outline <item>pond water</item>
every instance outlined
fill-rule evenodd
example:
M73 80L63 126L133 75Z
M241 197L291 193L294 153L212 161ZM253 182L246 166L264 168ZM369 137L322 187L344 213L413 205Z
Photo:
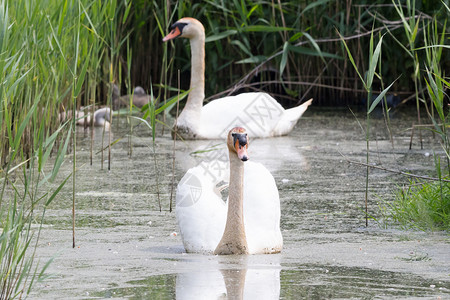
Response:
M174 162L173 142L168 132L159 133L154 145L147 126L135 126L132 136L132 156L128 155L128 130L124 117L116 118L112 131L112 140L121 139L112 146L110 171L106 152L101 165L101 130L96 127L93 165L89 164L90 134L78 127L76 190L76 247L72 249L71 209L72 195L70 182L47 210L37 254L42 265L50 258L54 259L48 270L52 277L35 285L31 299L87 299L110 298L133 299L255 299L409 298L449 299L450 295L450 240L448 234L384 229L378 206L392 199L391 192L398 184L408 182L407 178L380 170L370 170L369 213L376 218L366 228L364 216L365 168L347 160L365 162L366 148L363 118L356 119L348 109L328 109L311 107L289 136L267 139L250 139L249 155L251 160L263 163L272 173L279 189L281 204L281 225L284 242L283 252L273 255L224 256L185 254L179 234L174 213L169 211L173 179L176 184L188 169L202 161L221 157L225 150L225 141L176 141ZM391 127L394 138L392 145L384 120L379 118L371 120L371 161L378 166L425 175L434 171L432 152L443 152L430 131L423 131L424 149L420 149L419 139L415 135L411 151L409 146L414 113L398 111L391 116ZM65 178L72 170L70 154L60 173L60 178ZM219 148L219 150L206 152L197 150Z

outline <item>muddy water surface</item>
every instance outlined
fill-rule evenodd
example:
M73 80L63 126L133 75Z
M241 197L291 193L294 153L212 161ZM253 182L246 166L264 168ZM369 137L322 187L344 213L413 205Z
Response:
M125 120L116 118L112 140L123 138L112 147L111 170L107 170L107 155L102 170L100 153L95 154L93 165L89 164L89 134L79 130L77 158L79 169L76 175L76 247L72 250L71 211L71 184L67 185L61 195L48 209L37 253L41 263L54 259L48 270L52 277L35 286L32 299L89 299L110 298L133 299L219 299L288 299L311 298L321 299L342 298L412 298L450 299L450 239L446 233L426 233L382 228L378 205L379 199L391 200L390 192L396 185L408 181L401 176L378 170L371 171L369 211L379 222L371 220L366 229L364 217L365 168L347 161L365 161L365 140L360 124L348 110L318 109L311 107L289 136L270 139L251 139L249 151L251 159L263 163L272 173L279 188L282 215L281 222L284 244L283 253L274 255L232 256L223 257L184 253L174 214L169 211L172 177L173 142L167 132L157 138L154 148L148 130L143 126L136 127L132 137L133 153L129 157ZM394 147L382 119L372 120L371 160L379 166L427 175L433 170L433 151L441 151L430 133L424 132L424 150L420 149L418 138L414 137L413 149L409 151L410 129L414 114L398 112L391 119L394 138ZM177 141L175 155L175 182L179 181L187 169L202 161L220 157L224 152L224 141ZM72 168L70 155L60 174L61 178L70 173ZM101 131L96 129L94 151L101 149ZM193 154L197 150L212 147L220 150Z

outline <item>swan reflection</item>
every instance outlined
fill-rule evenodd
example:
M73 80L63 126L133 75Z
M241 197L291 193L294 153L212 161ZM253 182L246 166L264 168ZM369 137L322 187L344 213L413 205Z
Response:
M182 273L177 274L176 283L176 300L205 299L253 299L262 300L279 299L280 293L280 275L281 267L278 263L260 264L248 264L247 260L238 264L231 264L227 261L229 258L218 257L223 260L217 268L199 271ZM249 259L259 258L262 256L250 256ZM271 255L275 259L279 260L279 255ZM233 258L242 258L240 255Z
M252 161L262 162L268 168L270 172L276 172L288 166L294 166L298 170L305 171L310 168L310 164L303 154L302 151L310 151L307 147L302 149L299 145L298 138L294 136L286 136L268 139L250 138L249 144L250 146L249 152ZM228 163L228 152L225 141L219 140L214 140L206 142L204 141L191 141L179 144L183 145L175 155L181 170L185 171L196 166L201 162L217 160Z

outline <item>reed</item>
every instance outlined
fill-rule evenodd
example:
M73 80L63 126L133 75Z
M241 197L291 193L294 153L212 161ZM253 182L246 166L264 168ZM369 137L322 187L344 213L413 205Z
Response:
M0 285L1 299L25 298L36 281L44 278L47 265L41 266L35 261L35 251L46 209L58 196L60 190L72 176L73 201L73 211L75 215L75 204L76 176L69 175L60 182L58 171L65 161L65 157L71 150L73 159L73 174L77 169L75 127L75 111L85 104L95 106L99 80L106 60L104 33L108 28L106 10L117 11L111 8L113 1L106 3L99 1L65 1L47 0L1 1L0 3L0 68L1 72L0 99L0 137L2 141L0 148L0 227L2 231L0 238ZM75 235L71 244L75 246ZM37 222L37 229L33 226Z
M56 176L66 154L71 134L69 122L60 125L55 123L52 116L53 105L61 100L58 96L48 100L47 95L59 95L59 88L49 69L40 74L40 65L52 61L52 57L41 52L36 45L42 42L39 33L33 32L30 22L46 23L46 15L40 15L39 8L30 6L25 10L25 6L31 3L20 2L14 7L3 1L0 4L0 18L2 29L0 41L0 67L2 71L2 84L0 88L0 96L2 107L0 111L2 143L1 156L2 160L0 202L0 226L2 230L0 237L0 299L10 299L26 297L35 281L44 278L47 264L42 267L34 260L34 250L38 242L40 229L34 230L31 226L36 218L41 225L45 211L71 176L66 178L55 188L48 182L56 182ZM56 148L58 150L51 161L49 156ZM40 206L44 207L39 215L34 211ZM19 11L26 11L26 15L14 15ZM58 138L66 141L57 147ZM48 170L49 162L53 161L53 169Z
M434 127L434 132L436 132L440 138L442 147L446 155L447 176L450 176L450 143L448 135L448 105L445 105L445 100L446 96L444 90L450 88L450 83L444 79L444 73L441 66L441 62L443 51L446 47L445 42L445 29L440 34L438 31L437 19L433 21L423 25L426 30L425 41L425 45L421 50L425 50L427 60L426 60L424 80L425 81L428 95L431 100L432 108L431 112L427 111L430 119ZM447 23L447 19L444 23L444 28ZM434 111L438 112L436 118Z
M432 131L439 137L443 155L438 152L433 153L437 180L431 180L412 179L409 184L394 190L394 198L392 202L383 201L384 205L380 210L386 219L406 228L412 228L426 231L433 230L450 230L450 185L448 181L450 177L450 143L448 135L448 117L449 109L445 99L445 88L450 89L450 82L445 79L441 60L444 56L444 50L450 48L445 43L446 28L447 20L444 21L441 31L438 30L441 26L436 18L429 20L422 20L421 27L425 46L414 49L416 55L411 57L416 64L417 53L424 52L426 59L423 63L424 69L413 76L420 74L421 78L416 78L417 82L425 82L430 107L425 106L429 119L432 124ZM425 97L416 90L416 99ZM440 162L445 159L445 165ZM449 13L450 9L445 6Z
M394 84L392 83L379 94L373 102L369 101L372 99L372 88L374 77L376 73L377 66L380 62L381 49L383 38L383 36L381 36L375 48L373 48L374 42L374 38L373 33L371 36L368 57L369 55L369 66L365 77L363 77L362 73L359 71L354 59L342 35L339 34L348 55L349 59L356 71L367 93L367 102L366 125L365 131L366 145L366 166L365 193L365 218L366 228L368 225L368 221L369 215L368 211L369 189L369 174L370 169L369 165L370 161L370 114L380 102L391 87Z
M173 80L176 70L181 69L181 89L186 90L189 84L189 51L185 47L167 48L161 39L170 24L179 17L194 16L205 24L207 35L206 51L208 55L206 66L208 77L206 92L209 99L238 91L274 87L275 96L287 106L295 105L306 97L314 97L316 104L340 105L357 104L366 92L355 71L344 57L335 28L340 31L353 55L358 69L367 69L371 30L366 27L373 25L373 34L385 30L390 34L384 37L383 53L393 61L380 67L379 72L385 82L393 82L401 73L415 74L421 72L425 54L415 49L424 45L423 32L419 24L435 15L441 28L446 16L444 6L431 4L414 6L414 2L385 4L379 1L369 4L352 4L348 2L318 1L311 3L304 1L267 2L263 1L208 1L201 5L183 1L172 2L139 0L126 2L108 1L102 4L93 0L66 1L42 0L35 2L2 2L5 7L9 4L9 15L25 12L30 18L15 20L13 28L3 27L9 46L1 56L21 58L22 64L10 64L3 74L15 75L13 68L19 69L23 66L29 66L27 59L33 57L33 69L27 69L44 89L44 96L49 99L48 114L55 115L61 111L69 112L74 104L71 100L71 77L80 75L72 72L78 48L79 72L84 59L89 59L85 81L76 79L84 88L77 99L76 107L90 105L91 110L95 109L94 104L106 104L111 97L109 83L125 83L129 92L138 84L148 91L152 85L156 96L162 102L177 94L176 89L166 89L177 84ZM392 90L404 96L420 88L422 75L414 79L404 75L394 85ZM5 166L9 144L1 144L0 163ZM26 28L24 36L10 32L20 27ZM47 126L54 129L59 122L53 118ZM6 137L7 128L3 125L0 131L0 137ZM22 56L18 53L23 44L27 50ZM441 64L448 60L448 53L444 52ZM414 60L413 66L406 61L411 54ZM78 40L72 39L77 29L80 35ZM256 80L255 73L267 75ZM375 90L382 90L376 81ZM79 24L74 23L79 18Z

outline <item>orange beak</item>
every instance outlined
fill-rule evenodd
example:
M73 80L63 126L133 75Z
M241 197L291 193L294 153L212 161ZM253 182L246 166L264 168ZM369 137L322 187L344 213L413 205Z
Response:
M171 32L163 38L163 42L165 42L173 39L181 35L181 31L180 30L176 25Z
M248 144L242 146L239 144L239 140L236 140L235 144L235 148L239 159L243 161L247 161L249 159L247 150L248 146Z

